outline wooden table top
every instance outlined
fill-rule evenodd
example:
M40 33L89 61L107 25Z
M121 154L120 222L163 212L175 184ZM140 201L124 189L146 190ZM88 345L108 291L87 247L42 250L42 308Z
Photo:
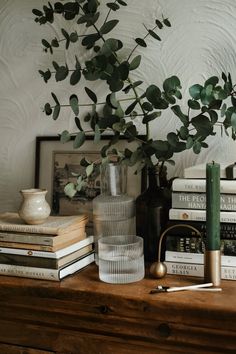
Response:
M222 280L221 284L222 292L186 291L171 293L149 294L150 290L158 285L171 286L180 286L204 283L204 279L200 278L176 275L168 275L162 279L153 279L147 275L144 279L139 282L121 285L115 284L110 284L100 281L98 275L98 269L96 265L92 264L76 274L67 277L60 282L48 281L16 277L0 276L0 295L17 296L31 295L32 296L52 298L53 299L58 298L71 301L87 294L92 295L97 298L101 297L105 298L114 297L118 299L129 299L136 303L145 302L153 305L160 304L165 305L171 303L173 307L186 310L192 308L193 304L195 309L200 308L201 310L230 312L236 316L236 281Z

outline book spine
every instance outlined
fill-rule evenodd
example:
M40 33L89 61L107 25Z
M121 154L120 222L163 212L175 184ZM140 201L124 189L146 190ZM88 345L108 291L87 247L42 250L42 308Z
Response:
M204 275L204 266L203 264L199 264L179 263L166 261L165 263L167 267L167 273L170 274L179 275L183 275L197 277L203 277ZM236 267L230 267L222 266L221 269L221 279L230 280L236 280Z
M199 210L181 209L177 209L171 208L169 212L169 219L172 220L183 220L188 221L186 220L195 221L206 221L206 211L204 210ZM221 211L220 214L220 222L231 223L236 223L236 212L230 211L231 212Z
M12 225L6 224L7 225L1 224L0 225L0 231L12 232L31 233L48 234L57 235L58 233L58 228L54 228L39 226L34 225L34 226L18 224L17 225L11 224Z
M206 191L206 180L204 179L192 179L176 178L175 180L174 178L172 185L172 189L173 191L186 192L198 192L205 193ZM220 183L220 193L225 194L236 194L236 181L234 180L221 180Z
M4 264L0 264L0 275L13 276L21 277L38 279L45 280L59 281L66 276L74 273L80 270L94 261L94 254L90 254L90 255L85 257L80 260L61 269L51 269L31 267L20 266Z
M171 236L167 235L166 244L166 250L169 251L181 252L200 253L204 253L205 247L204 243L201 238L197 237L183 237L175 235L176 236ZM221 239L221 251L223 255L230 256L236 256L236 238L235 240Z
M85 267L93 262L94 262L95 258L94 253L91 254L73 263L66 267L61 269L59 273L59 278L61 279L68 275L73 274L78 271Z
M55 238L59 236L46 236L42 234L36 235L24 234L18 233L18 234L11 232L0 232L0 241L7 242L17 242L22 243L37 244L42 245L53 246L55 241Z
M54 252L61 248L59 247L50 246L35 244L37 245L31 244L18 243L10 242L1 242L0 240L0 247L7 248L11 248L33 250L49 252Z
M194 253L184 252L166 251L165 254L165 260L167 261L184 263L199 264L204 264L204 254L202 253ZM222 255L221 258L221 265L223 266L236 267L236 257L234 256L228 256Z
M22 249L10 248L0 247L0 253L16 254L21 255L31 256L38 257L54 258L57 259L62 257L94 242L94 238L93 236L89 236L84 239L70 246L64 248L55 252L33 251L35 250Z
M199 237L197 232L195 230L185 227L186 224L192 226L198 230L199 230L203 238L206 236L206 224L205 222L193 221L189 222L180 220L170 220L167 226L174 226L178 225L178 227L173 228L168 231L168 236L175 236L175 235L179 237L181 234L181 237L195 237L193 236ZM220 231L221 239L230 240L236 240L236 224L230 223L221 223L220 226Z
M206 209L206 194L204 193L198 193L190 192L186 193L182 192L172 192L172 208L183 209ZM220 206L221 210L226 211L236 211L236 194L221 194L221 202Z
M5 213L0 215L0 231L2 231L28 233L60 235L71 231L76 229L80 227L85 227L88 217L84 215L78 216L50 216L44 224L36 225L32 225L24 224L17 213Z
M90 253L94 252L92 248L92 244L87 246L67 256L60 259L45 258L35 257L31 257L19 255L5 254L0 254L0 264L7 264L21 266L31 267L44 268L57 269L83 257L84 257Z

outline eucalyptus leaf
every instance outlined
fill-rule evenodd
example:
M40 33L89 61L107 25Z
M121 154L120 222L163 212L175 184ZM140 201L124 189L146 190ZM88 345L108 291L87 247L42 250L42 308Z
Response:
M115 26L119 23L119 20L111 20L106 22L105 22L100 29L99 33L100 32L103 35L108 33L113 30Z
M55 77L55 78L57 82L60 81L64 80L68 75L69 71L68 72L68 67L66 66L60 66L56 72Z
M192 118L191 121L192 125L196 128L197 131L200 136L205 137L211 134L213 130L213 126L211 122L207 117L203 115L199 115L199 116Z
M76 188L74 184L74 183L71 182L69 183L64 187L64 191L67 196L71 198L73 198L77 192Z
M155 105L158 101L158 98L162 97L161 96L161 92L159 88L155 85L150 85L146 90L146 97L150 103L152 103L155 107Z
M59 101L58 100L56 95L52 92L51 93L51 94L56 104L56 105L60 105Z
M188 100L188 104L189 108L196 110L199 110L200 108L200 103L198 101L194 100Z
M70 96L69 102L72 110L76 116L79 114L79 110L78 97L74 94Z
M77 127L80 131L83 131L80 120L78 117L75 117L75 123Z
M167 139L170 145L173 145L171 146L176 147L177 143L179 142L178 135L173 132L167 134Z
M96 104L97 102L97 97L95 93L87 87L85 87L85 90L90 99Z
M159 41L161 41L161 38L152 30L148 30L148 33L154 38Z
M149 122L153 120L161 115L161 112L154 112L149 114L148 114L144 116L143 121L142 119L143 124L147 124Z
M122 62L119 66L118 68L120 75L121 79L125 81L125 79L126 81L129 75L129 63L125 61L126 62Z
M234 131L236 130L236 113L234 113L236 112L232 113L231 118L231 124Z
M179 135L181 139L186 140L187 140L187 139L189 136L189 131L187 127L185 126L181 126L180 130L179 131Z
M44 106L44 111L46 114L47 115L51 115L52 113L52 109L50 104L48 103L47 102Z
M167 18L163 20L163 22L167 27L171 27L171 23L170 22Z
M110 93L112 94L108 94L106 98L106 101L108 105L112 108L116 108L114 109L118 108L118 101L117 101L115 93Z
M110 90L113 92L118 92L118 91L122 90L123 86L124 86L124 82L121 80L111 80L110 84L109 85Z
M94 163L92 163L86 167L86 174L88 178L93 172L94 170Z
M142 105L142 107L144 110L149 112L153 110L153 105L152 104L148 102L144 102Z
M190 135L187 139L186 144L186 149L191 149L193 147L194 141L192 137Z
M181 84L179 78L176 76L172 76L168 78L164 81L163 86L164 91L168 93L170 91L175 90L181 88Z
M53 110L53 120L57 120L58 116L59 118L60 110L60 105L58 104L56 105L55 106Z
M117 0L118 3L123 6L127 6L127 3L125 1L121 0Z
M77 70L74 70L70 77L70 84L74 86L75 85L80 81L81 77L81 70L79 69L75 69Z
M130 64L129 68L130 70L134 70L138 68L141 62L141 55L137 55L139 56L134 57Z
M65 130L61 133L60 138L60 140L63 144L69 141L70 141L71 137L69 132L66 130Z
M193 146L193 150L195 154L199 154L201 151L201 143L199 141L195 141L197 142L194 142Z
M70 34L69 39L72 43L73 43L77 42L79 37L78 36L77 32L74 32Z
M147 47L147 45L144 39L140 38L136 38L135 41L139 46L143 47Z
M161 29L163 28L163 25L161 21L157 19L156 18L155 22L158 28Z
M73 147L76 149L82 146L85 141L86 138L85 135L84 131L80 131L76 136L74 141L73 142Z
M171 109L177 117L179 117L183 124L186 126L190 123L189 122L188 116L183 113L179 105L174 105L176 106L172 106Z
M194 85L189 88L189 92L191 96L194 100L199 100L200 98L201 91L203 88L201 85L197 84Z
M205 81L205 82L204 86L207 87L208 85L212 85L213 87L216 86L219 81L219 78L217 76L213 76L211 77Z
M95 129L94 134L95 132L94 137L94 143L98 143L99 142L101 138L101 134L99 126L97 124L95 125Z
M111 9L111 10L116 11L120 9L118 8L120 8L118 4L114 3L108 3L105 5Z
M138 101L135 100L135 101L126 108L125 113L127 115L131 113L134 109L138 102Z

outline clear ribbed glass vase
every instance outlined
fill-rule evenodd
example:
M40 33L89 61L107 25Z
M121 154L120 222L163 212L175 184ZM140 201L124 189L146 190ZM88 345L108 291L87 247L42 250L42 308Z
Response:
M97 263L97 242L99 238L105 236L128 235L136 235L135 203L135 199L132 197L126 194L127 178L127 166L119 163L109 163L101 166L101 194L93 199L93 218L95 242L95 257Z

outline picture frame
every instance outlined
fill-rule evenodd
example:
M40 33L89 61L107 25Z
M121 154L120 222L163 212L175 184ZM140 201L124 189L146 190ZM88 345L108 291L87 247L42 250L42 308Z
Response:
M91 190L90 188L91 195L87 195L83 198L68 198L64 193L64 185L68 182L77 179L72 173L81 173L81 168L78 164L82 157L87 157L90 161L94 161L100 157L100 151L104 144L109 141L109 136L102 136L100 141L94 144L94 136L87 136L83 145L78 149L73 149L73 140L62 144L59 136L38 136L36 139L35 164L35 188L45 188L47 192L46 198L51 208L53 215L72 215L80 213L87 213L92 224L92 199L100 193L99 183L95 180ZM144 188L144 172L139 174L135 174L135 167L128 167L127 172L127 193L136 198ZM131 149L136 142L128 143L126 138L122 136L116 145L116 148L122 151L127 147Z

